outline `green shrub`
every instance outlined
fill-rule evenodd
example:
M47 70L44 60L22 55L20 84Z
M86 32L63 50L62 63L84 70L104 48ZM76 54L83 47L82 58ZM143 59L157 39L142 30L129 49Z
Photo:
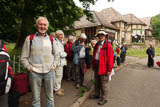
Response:
M11 53L15 46L15 43L9 43L11 44L7 43L6 46L7 49L9 54Z

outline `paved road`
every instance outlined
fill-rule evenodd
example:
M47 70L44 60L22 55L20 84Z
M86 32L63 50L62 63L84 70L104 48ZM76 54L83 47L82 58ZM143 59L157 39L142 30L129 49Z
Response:
M108 103L102 106L98 106L97 104L98 100L95 100L89 99L84 103L82 107L160 107L160 100L159 102L160 96L160 67L159 69L156 65L154 68L149 68L146 66L147 60L148 59L144 59L144 60L137 61L136 63L127 65L127 66L123 68L119 71L116 74L112 79L111 83L110 81L109 94L109 99ZM160 58L156 58L156 59L160 59Z
M8 107L8 99L7 95L4 95L0 96L0 107Z

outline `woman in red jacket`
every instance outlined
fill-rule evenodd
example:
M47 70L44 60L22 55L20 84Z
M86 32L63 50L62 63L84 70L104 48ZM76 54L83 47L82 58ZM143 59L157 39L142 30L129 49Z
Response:
M67 62L67 80L73 79L74 81L74 77L73 66L73 54L72 47L74 38L71 34L68 38L68 42L67 42L64 47L66 54L67 52L67 58L66 56Z
M108 91L108 82L109 76L112 70L113 66L113 52L111 44L106 40L106 36L108 36L108 34L102 29L100 30L99 31L97 35L99 39L99 40L94 48L94 50L92 62L92 67L95 72L95 82L94 86L95 90L95 94L91 97L94 98L98 98L100 99L98 103L100 105L105 105L103 104L107 103Z

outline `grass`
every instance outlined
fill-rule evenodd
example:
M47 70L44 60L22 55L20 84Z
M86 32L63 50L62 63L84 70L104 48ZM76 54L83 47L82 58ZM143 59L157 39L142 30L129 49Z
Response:
M127 56L134 56L135 57L144 58L148 56L146 53L146 51L148 47L143 48L145 49L137 49L129 48L127 51ZM160 56L160 48L158 47L159 48L155 48L155 54L156 56Z
M6 46L7 49L9 54L10 54L10 56L16 55L20 55L21 53L21 49L14 49L15 47L15 43L8 43Z
M11 44L7 44L6 47L8 51L9 55L11 53L15 46L15 43L9 43Z
M132 44L138 45L143 44L145 43L141 43L133 42Z
M88 91L87 88L83 87L80 87L80 91L78 95L76 96L81 97L83 97L84 93Z
M147 57L146 50L146 48L142 50L143 49L139 50L141 49L137 49L129 48L127 51L127 56L132 56L142 58Z

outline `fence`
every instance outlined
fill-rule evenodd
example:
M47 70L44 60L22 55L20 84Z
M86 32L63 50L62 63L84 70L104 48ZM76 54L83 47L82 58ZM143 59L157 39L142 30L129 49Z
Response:
M12 54L10 62L10 66L12 66L14 74L15 73L22 72L26 72L27 70L22 67L20 61L21 55L17 54L13 55Z

